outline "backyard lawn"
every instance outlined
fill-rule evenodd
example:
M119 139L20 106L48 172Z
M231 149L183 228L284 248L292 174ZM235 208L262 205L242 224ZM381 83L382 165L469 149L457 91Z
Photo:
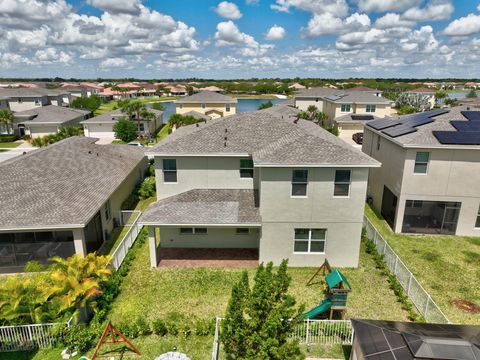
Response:
M117 104L117 101L113 100L102 104L101 105L94 113L95 117L96 116L112 111ZM167 96L169 97L151 97L132 99L133 100L137 100L142 102L146 104L177 99L177 97Z
M0 148L15 148L19 146L22 142L0 142Z
M445 314L451 322L457 323L474 324L480 324L480 308L477 307L477 313L467 312L455 306L451 301L468 301L480 306L480 288L478 283L480 278L480 238L457 236L433 235L409 235L393 233L387 223L381 217L377 216L371 208L367 205L366 212L368 217L390 245Z

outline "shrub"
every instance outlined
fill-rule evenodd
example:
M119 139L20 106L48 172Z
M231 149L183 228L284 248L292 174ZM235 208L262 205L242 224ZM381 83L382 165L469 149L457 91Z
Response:
M137 137L137 125L132 121L125 117L122 117L114 124L113 129L116 138L128 143L133 140Z
M29 261L25 264L24 269L25 272L41 272L46 270L47 266L44 265L37 261L33 260L32 260L30 261Z
M75 350L81 353L84 353L94 346L97 338L101 335L102 329L98 326L89 326L85 324L80 324L76 325L72 325L69 327L62 326L61 328L57 329L56 336L59 344L70 349L71 350Z
M215 319L208 320L200 319L195 324L195 335L200 336L204 336L213 335L215 332L216 323Z
M0 135L0 143L3 142L13 142L17 140L19 138L15 135Z
M141 184L139 189L138 190L138 195L140 199L144 199L155 196L156 192L156 185L155 178L153 177L148 177L144 179L144 180Z
M154 321L152 325L153 329L153 332L157 335L161 336L165 336L168 332L167 326L166 325L164 321L160 319L158 319Z
M136 329L138 333L139 336L147 336L152 334L152 330L150 327L150 326L143 317L138 317L135 323Z

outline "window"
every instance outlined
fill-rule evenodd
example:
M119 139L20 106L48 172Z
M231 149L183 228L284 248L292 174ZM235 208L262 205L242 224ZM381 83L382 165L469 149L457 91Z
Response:
M139 123L138 126L138 131L143 132L145 129L144 123Z
M292 175L292 189L291 196L296 197L303 197L307 196L308 174L308 170L293 170Z
M105 218L107 221L110 220L111 216L111 207L110 200L108 200L105 205L105 210L104 208L105 214Z
M366 112L368 113L372 113L376 111L376 105L374 104L367 104L366 107Z
M202 103L201 105L202 109L205 109L206 106L205 103Z
M176 183L177 181L177 171L176 160L174 159L163 159L163 173L164 183Z
M181 104L178 104L178 105L181 110L183 108L183 104L179 103Z
M226 107L226 112L230 112L230 104L226 104L225 109Z
M325 253L326 235L326 229L294 229L294 252L301 253Z
M351 104L342 104L341 107L341 112L350 112L351 110Z
M422 208L423 205L423 201L421 200L406 200L406 207L417 208Z
M378 135L377 140L377 151L381 150L380 149L381 141L381 137L382 136Z
M203 235L207 234L207 228L180 228L180 234L183 235Z
M17 101L18 103L22 103L23 102L21 98L18 98Z
M349 196L351 180L351 170L336 170L335 175L334 192L334 196L343 197L347 197Z
M415 161L414 172L416 174L426 174L427 172L428 165L429 161L429 152L417 152Z
M249 233L249 228L236 228L236 234L239 235L248 235Z
M240 162L240 178L253 178L254 170L253 160L247 159L241 159Z
M42 105L41 100L36 99L35 102L35 106L41 106Z
M476 228L480 228L480 206L477 214L477 216L475 226Z

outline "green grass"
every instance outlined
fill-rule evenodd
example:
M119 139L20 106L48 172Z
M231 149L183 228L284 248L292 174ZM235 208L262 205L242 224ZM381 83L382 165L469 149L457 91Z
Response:
M460 310L449 302L453 300L466 300L480 305L480 288L477 283L480 278L480 238L459 236L433 235L410 235L393 233L388 224L367 205L366 214L375 227L380 231L386 240L449 319L451 321L456 323L475 324L480 323L480 313L473 314Z
M0 148L14 148L18 147L21 143L22 142L0 142Z
M157 143L158 142L162 140L168 136L169 134L169 128L168 124L165 124L160 130L157 134L155 139Z
M94 113L95 117L96 116L112 111L116 107L118 103L115 99L106 103L101 104L101 105ZM173 100L177 99L177 97L174 97L170 96L168 97L149 97L134 99L146 104L151 103Z

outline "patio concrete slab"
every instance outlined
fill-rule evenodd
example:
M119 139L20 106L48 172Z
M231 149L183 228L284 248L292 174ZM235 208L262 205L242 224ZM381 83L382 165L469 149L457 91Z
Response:
M160 261L157 267L189 267L220 268L255 268L258 264L258 249L224 249L216 248L212 249L208 248L160 248Z

